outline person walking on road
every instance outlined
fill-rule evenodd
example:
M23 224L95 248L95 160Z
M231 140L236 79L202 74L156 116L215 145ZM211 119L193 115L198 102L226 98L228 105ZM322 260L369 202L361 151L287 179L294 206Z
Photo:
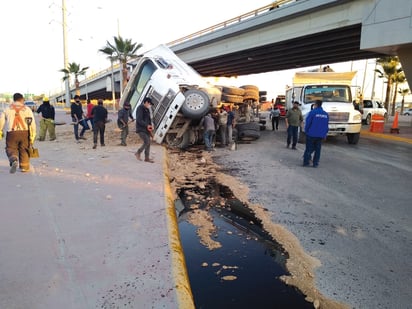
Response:
M50 103L48 98L44 96L43 101L43 103L39 106L36 112L40 115L41 119L40 120L40 129L38 141L44 141L47 133L48 131L50 141L54 141L56 139L55 128L55 109Z
M134 119L131 110L131 105L129 102L125 102L123 106L123 108L118 111L118 118L117 123L118 127L121 131L121 141L120 145L123 146L127 146L126 141L127 137L129 133L128 123L130 118L132 122Z
M71 104L71 115L74 127L74 135L77 142L80 142L80 139L86 140L87 139L83 136L86 130L90 129L84 119L85 117L82 107L79 95L74 95L76 96L74 98L75 102ZM82 129L79 137L78 131L79 127L79 123L82 127Z
M103 100L99 99L97 105L92 109L91 114L93 117L94 128L93 131L93 143L94 141L93 149L96 149L97 145L97 140L99 133L100 135L100 144L102 147L105 146L104 133L105 135L105 126L107 119L108 115L108 111L107 110L103 105Z
M293 104L293 108L288 110L287 114L286 115L285 121L287 132L287 146L285 147L289 148L292 141L292 149L296 150L296 146L297 142L298 134L299 127L301 126L303 119L302 113L300 109L299 108L300 103L298 101L294 101Z
M272 131L276 130L274 129L278 130L280 114L280 111L278 106L274 105L272 109L271 110L270 115L272 126Z
M13 96L13 103L0 114L0 140L3 136L3 129L6 128L6 154L8 158L10 167L10 173L15 173L19 165L22 172L27 172L30 168L30 159L28 150L34 143L36 135L36 124L34 120L34 116L32 110L24 105L24 99L23 95L19 93L15 93Z
M306 148L304 153L303 166L309 166L309 162L311 158L313 152L314 152L313 163L313 167L318 167L320 158L322 140L326 138L328 131L329 115L322 108L322 100L316 100L314 104L312 109L307 116L305 124L306 142Z
M139 135L143 142L143 145L139 148L135 154L136 158L141 161L141 154L144 150L145 159L144 160L145 162L154 163L154 161L150 157L150 145L153 128L151 118L150 108L153 103L150 98L146 97L141 105L139 105L136 111L136 131Z

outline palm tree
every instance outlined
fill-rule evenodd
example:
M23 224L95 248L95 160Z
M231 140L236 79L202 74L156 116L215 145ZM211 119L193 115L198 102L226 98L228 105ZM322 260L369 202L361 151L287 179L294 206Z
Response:
M107 41L107 45L98 51L105 54L113 61L119 61L122 71L122 92L125 88L127 84L128 74L127 64L130 59L137 58L136 51L143 46L141 43L137 44L132 42L131 39L124 39L120 36L113 36L114 44Z
M396 73L393 77L394 89L393 93L392 108L391 115L394 116L395 112L396 99L398 91L398 85L403 83L406 81L406 77L404 73L402 68L399 68Z
M70 78L70 74L74 74L75 90L76 95L80 95L80 83L78 79L78 77L86 74L87 69L90 67L86 67L80 68L80 64L78 64L74 62L70 63L69 63L67 68L61 69L60 72L62 72L66 75L63 77L63 81Z
M382 70L378 69L375 69L375 72L377 72L379 78L386 78L387 80L386 95L384 105L387 110L388 110L391 93L393 81L394 81L394 76L397 72L399 68L400 65L399 58L395 56L385 56L387 57L377 58L376 63L382 67Z
M406 88L407 89L403 89L401 87L398 91L398 93L402 96L401 109L400 114L403 114L404 108L404 101L405 96L409 94L410 90Z

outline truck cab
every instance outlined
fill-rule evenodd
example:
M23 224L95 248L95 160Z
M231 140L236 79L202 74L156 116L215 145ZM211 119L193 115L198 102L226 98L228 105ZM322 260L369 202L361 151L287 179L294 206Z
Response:
M217 106L221 99L221 91L216 87L209 84L194 70L179 58L165 45L160 45L146 53L139 58L126 87L120 101L120 107L127 101L131 104L134 116L137 108L142 103L145 97L151 98L154 103L151 110L153 125L153 139L159 144L165 141L169 145L173 147L184 148L191 143L195 143L199 137L198 132L194 129L198 124L203 116L212 108Z

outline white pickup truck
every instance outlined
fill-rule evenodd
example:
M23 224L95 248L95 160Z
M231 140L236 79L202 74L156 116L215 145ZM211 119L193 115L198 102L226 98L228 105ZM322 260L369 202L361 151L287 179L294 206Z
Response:
M374 100L369 99L365 99L364 98L363 103L360 107L360 111L362 114L362 122L365 124L369 125L371 122L372 115L376 114L379 115L383 116L386 121L387 115L387 111L383 106L381 102Z

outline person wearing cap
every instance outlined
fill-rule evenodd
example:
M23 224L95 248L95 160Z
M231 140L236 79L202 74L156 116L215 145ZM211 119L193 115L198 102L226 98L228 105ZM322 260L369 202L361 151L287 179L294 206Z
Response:
M117 123L118 127L121 131L121 141L120 146L127 146L126 141L127 137L129 133L128 123L130 118L132 122L133 120L134 122L134 118L131 111L131 105L128 101L123 104L123 108L118 111L118 118Z
M85 116L82 107L79 95L75 95L74 98L75 102L71 104L71 115L74 127L74 134L75 138L78 143L80 142L80 139L86 140L87 139L83 136L85 132L85 131L89 129L88 123L84 120ZM82 129L79 136L78 130L79 126L79 124L82 125Z
M55 111L54 106L50 105L49 98L45 97L43 99L43 103L38 107L37 112L40 116L40 129L38 141L44 141L47 133L48 131L50 141L54 141L56 139L55 128Z
M293 104L293 108L288 110L288 111L285 118L285 123L287 131L287 146L285 147L289 148L292 141L292 149L296 150L296 146L297 142L298 134L299 127L301 126L303 119L302 113L300 109L299 108L300 103L298 101L294 101Z
M144 150L145 159L144 160L145 162L154 163L154 162L150 157L150 144L153 128L151 119L150 108L153 103L150 98L146 97L141 105L139 105L136 111L136 131L139 135L143 142L143 145L139 148L135 154L136 158L141 161L141 154Z
M27 172L30 168L30 159L28 149L34 143L36 135L36 124L34 120L34 116L32 110L24 105L24 99L23 95L19 93L15 93L13 96L13 103L3 111L0 116L0 140L3 136L3 129L6 128L6 154L8 158L10 167L10 173L15 173L19 165L22 172Z
M306 118L305 126L306 140L306 147L303 158L303 166L308 166L313 152L314 152L313 163L313 167L318 167L320 157L322 140L326 138L328 131L329 117L327 112L322 109L322 101L317 99L314 103L313 108L308 114Z
M97 142L98 136L100 133L100 144L103 148L105 145L105 141L104 137L105 133L105 124L107 120L108 115L108 111L107 110L103 105L103 100L99 99L97 105L92 108L91 115L93 118L94 127L93 130L93 143L94 141L93 149L97 149Z

